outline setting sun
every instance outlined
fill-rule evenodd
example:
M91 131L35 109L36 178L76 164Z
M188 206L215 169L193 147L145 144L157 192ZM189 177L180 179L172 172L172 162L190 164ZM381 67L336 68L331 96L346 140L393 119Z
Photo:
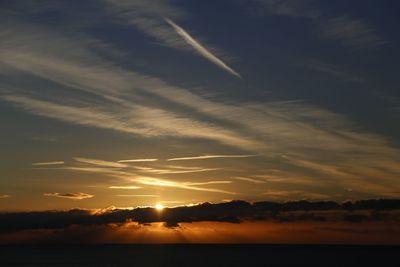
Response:
M155 205L155 209L160 211L164 209L164 206L161 204L159 203Z

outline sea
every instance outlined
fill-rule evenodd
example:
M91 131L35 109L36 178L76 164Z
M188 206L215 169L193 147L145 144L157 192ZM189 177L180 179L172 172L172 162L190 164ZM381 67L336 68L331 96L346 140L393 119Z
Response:
M220 244L167 244L145 245L111 245L0 245L0 266L111 266L160 267L166 266L171 267L187 266L191 267L200 266L204 267L213 266L334 266L400 266L400 246L375 246L365 245L361 246L337 245L298 245Z

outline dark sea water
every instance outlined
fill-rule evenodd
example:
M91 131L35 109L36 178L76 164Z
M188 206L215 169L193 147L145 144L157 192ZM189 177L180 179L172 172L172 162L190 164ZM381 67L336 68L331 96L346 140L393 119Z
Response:
M62 245L35 245L33 246L0 246L0 266L137 266L141 267L160 266L264 266L400 266L400 246L332 246L310 245Z

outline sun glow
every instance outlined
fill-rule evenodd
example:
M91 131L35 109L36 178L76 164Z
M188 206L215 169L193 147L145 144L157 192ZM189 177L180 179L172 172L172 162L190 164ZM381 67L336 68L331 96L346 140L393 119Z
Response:
M164 209L164 205L163 205L159 203L158 202L155 206L155 209L159 211L163 210Z

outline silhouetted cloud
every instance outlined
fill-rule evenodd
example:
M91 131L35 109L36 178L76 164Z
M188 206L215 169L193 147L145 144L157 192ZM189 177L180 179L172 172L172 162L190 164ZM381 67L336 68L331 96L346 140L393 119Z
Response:
M140 224L145 224L159 222L164 222L166 227L177 227L181 223L200 222L204 221L237 223L250 220L274 220L280 222L307 221L343 221L352 222L389 220L394 221L399 221L400 200L389 199L365 200L340 204L332 201L320 201L316 202L302 201L295 201L282 203L265 201L252 204L241 200L214 204L210 203L204 203L193 206L182 206L171 208L165 208L161 211L151 207L144 207L132 209L119 209L113 208L102 210L91 210L75 209L67 211L52 211L20 212L0 213L0 232L34 229L54 229L63 228L73 225L104 225L118 223L136 222Z

